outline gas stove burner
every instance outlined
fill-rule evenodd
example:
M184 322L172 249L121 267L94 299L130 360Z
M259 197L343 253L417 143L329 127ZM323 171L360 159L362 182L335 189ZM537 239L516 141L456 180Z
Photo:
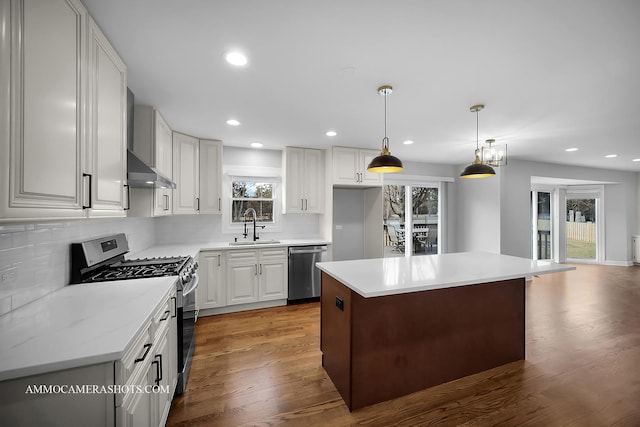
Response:
M167 276L180 275L184 267L189 263L190 257L162 257L158 258L149 258L119 261L111 265L85 280L89 282L108 281Z

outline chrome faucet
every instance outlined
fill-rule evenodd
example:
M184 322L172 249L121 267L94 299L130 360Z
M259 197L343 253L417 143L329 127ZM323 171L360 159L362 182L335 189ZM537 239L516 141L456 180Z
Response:
M250 212L252 213L253 225L253 241L255 241L259 239L259 238L256 232L256 228L259 227L263 229L266 227L264 225L260 226L256 225L257 216L256 212L254 208L247 208L243 214L243 218L245 219L244 226L244 231L243 235L246 239L247 234L246 227L246 215Z

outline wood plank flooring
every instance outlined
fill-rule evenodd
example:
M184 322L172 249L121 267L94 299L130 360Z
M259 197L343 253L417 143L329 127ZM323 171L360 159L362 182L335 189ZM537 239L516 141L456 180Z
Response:
M382 426L468 425L485 426L640 426L640 267L617 267L576 264L576 271L539 276L526 284L526 359L350 413L321 366L321 353L319 349L319 304L315 303L200 318L196 328L196 348L187 388L183 395L174 399L167 426L349 426L353 425Z

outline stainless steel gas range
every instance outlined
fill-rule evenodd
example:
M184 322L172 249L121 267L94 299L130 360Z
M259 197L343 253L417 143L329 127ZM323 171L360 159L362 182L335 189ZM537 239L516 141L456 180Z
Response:
M176 309L178 336L177 344L178 348L178 383L176 389L176 394L182 394L185 388L187 380L194 348L195 324L197 313L196 308L195 291L198 285L197 263L191 256L183 256L126 260L124 255L129 252L128 241L123 233L71 244L71 283L74 284L168 276L176 276Z

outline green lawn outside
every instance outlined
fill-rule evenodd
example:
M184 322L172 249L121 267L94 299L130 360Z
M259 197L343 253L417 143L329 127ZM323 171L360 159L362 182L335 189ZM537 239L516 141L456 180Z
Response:
M582 259L596 259L596 249L595 242L593 243L586 242L575 240L567 239L567 258Z

